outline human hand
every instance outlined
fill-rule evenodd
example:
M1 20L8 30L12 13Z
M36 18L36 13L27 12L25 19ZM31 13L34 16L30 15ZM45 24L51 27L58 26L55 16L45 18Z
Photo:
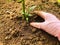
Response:
M30 25L32 25L32 26L37 28L42 29L48 33L58 38L59 42L60 40L60 21L57 17L52 14L41 11L35 11L35 13L42 17L45 21L43 22L37 23L39 22L31 22Z

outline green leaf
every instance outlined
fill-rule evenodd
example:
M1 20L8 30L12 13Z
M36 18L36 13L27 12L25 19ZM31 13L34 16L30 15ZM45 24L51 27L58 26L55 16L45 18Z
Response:
M32 14L29 14L29 16L32 16Z
M29 11L29 12L33 11L36 7L37 6L33 6L28 9Z
M29 19L30 18L26 18L27 23Z

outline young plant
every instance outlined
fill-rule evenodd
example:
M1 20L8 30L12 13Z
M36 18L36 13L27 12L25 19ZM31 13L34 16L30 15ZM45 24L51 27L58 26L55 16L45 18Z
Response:
M29 7L28 10L29 11L26 11L25 6L25 0L22 0L22 8L23 12L22 10L23 17L28 23L29 19L29 16L31 16L30 12L33 11L36 6Z
M28 23L29 18L28 17L29 13L28 15L25 9L25 0L22 0L22 9L23 13L23 17Z

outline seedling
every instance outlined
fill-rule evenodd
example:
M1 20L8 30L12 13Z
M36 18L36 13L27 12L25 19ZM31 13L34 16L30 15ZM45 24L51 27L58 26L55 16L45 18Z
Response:
M30 12L33 11L36 6L29 7L28 10L29 11L26 11L25 6L25 0L22 0L22 11L23 17L28 23L29 19L29 16L31 16Z

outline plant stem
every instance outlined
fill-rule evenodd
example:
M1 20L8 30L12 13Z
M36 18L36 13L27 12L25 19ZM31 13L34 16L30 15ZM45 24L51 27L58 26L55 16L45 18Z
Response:
M23 12L24 20L26 18L25 13L25 0L22 0L22 4Z
M25 0L22 0L22 5L23 15L23 19L27 20L25 21L28 22L28 17L29 13L28 15L25 9Z

